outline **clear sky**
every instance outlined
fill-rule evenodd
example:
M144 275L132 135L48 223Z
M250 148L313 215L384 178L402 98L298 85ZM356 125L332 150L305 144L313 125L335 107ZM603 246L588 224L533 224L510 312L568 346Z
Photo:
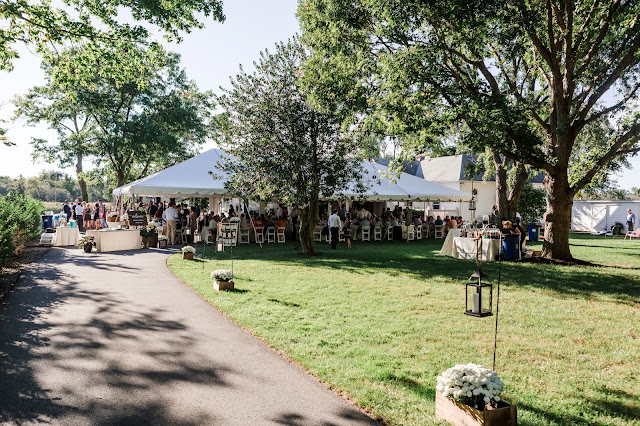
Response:
M251 63L258 58L259 52L267 48L271 50L277 42L286 40L298 32L299 26L295 15L297 0L226 0L224 4L224 12L227 17L225 23L207 22L205 29L186 34L183 43L167 45L168 48L182 55L182 64L190 78L194 79L201 89L218 91L218 87L227 85L230 77L236 75L240 64L248 71L252 69ZM16 147L6 147L0 143L0 175L17 176L33 176L46 169L56 169L55 165L32 161L32 149L29 142L33 136L50 140L55 139L55 133L44 126L29 127L20 121L13 123L0 123L0 127L9 128L8 137L16 143ZM40 61L38 57L27 50L21 49L21 58L15 61L15 69L12 73L0 72L0 118L6 119L12 116L13 108L9 102L17 94L24 94L30 87L44 83L43 74L39 67ZM617 179L621 187L629 189L633 186L640 187L640 158L635 156L632 160L632 168L623 172ZM68 169L69 174L74 175L74 170Z

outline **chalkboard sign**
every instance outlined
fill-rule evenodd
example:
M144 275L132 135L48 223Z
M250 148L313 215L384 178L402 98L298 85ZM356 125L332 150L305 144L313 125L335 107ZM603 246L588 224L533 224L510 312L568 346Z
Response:
M146 226L147 224L147 217L145 212L139 211L129 211L127 212L129 219L129 225L132 226Z

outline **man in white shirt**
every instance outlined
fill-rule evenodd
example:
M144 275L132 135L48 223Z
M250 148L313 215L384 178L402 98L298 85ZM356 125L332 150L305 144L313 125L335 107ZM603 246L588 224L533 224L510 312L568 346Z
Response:
M76 222L79 230L79 232L84 232L83 223L83 219L84 209L83 205L79 202L78 203L75 207L76 218Z
M340 218L337 213L338 213L337 209L333 210L333 214L329 217L328 221L328 225L331 237L331 243L332 249L336 249L339 236L339 232L341 221L340 223Z
M171 202L168 207L163 213L163 218L167 223L167 235L169 239L169 244L174 246L175 242L175 236L177 225L177 221L179 217L178 212L175 207L175 202Z

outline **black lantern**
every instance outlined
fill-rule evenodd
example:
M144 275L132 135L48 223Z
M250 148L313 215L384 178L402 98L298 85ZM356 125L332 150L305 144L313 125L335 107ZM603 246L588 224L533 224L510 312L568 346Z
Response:
M466 284L466 303L465 314L468 315L478 317L484 317L493 315L492 310L492 283L485 279L486 275L478 268L476 272L472 274Z

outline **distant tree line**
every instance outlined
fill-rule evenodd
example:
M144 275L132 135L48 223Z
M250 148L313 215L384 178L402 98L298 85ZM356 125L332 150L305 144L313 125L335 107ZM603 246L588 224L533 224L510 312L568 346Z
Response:
M67 174L55 171L43 171L38 176L32 177L23 177L13 178L6 176L0 176L0 195L15 194L25 195L27 197L42 201L53 202L62 202L67 199L72 200L81 197L81 191L80 186L77 180ZM111 198L109 184L104 180L87 178L88 201L94 201L98 199L108 200Z

